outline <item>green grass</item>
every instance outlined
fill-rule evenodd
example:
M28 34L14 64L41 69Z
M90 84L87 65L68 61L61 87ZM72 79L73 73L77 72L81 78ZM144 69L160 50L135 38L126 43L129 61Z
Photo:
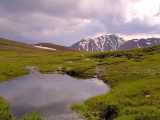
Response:
M16 77L21 76L26 74L30 74L26 67L33 66L37 67L40 72L45 73L56 72L54 71L64 72L76 77L80 77L87 78L93 76L95 70L95 66L94 61L86 59L86 53L67 52L57 51L59 52L54 52L38 49L26 44L16 42L7 40L5 39L0 39L0 82L11 80ZM4 99L0 98L0 120L15 120L15 119L12 115L8 104ZM41 118L38 114L32 113L31 114L27 114L21 119L24 120L41 120Z
M83 77L89 77L93 75L95 67L94 66L94 61L90 60L86 60L86 56L85 53L69 52L56 52L46 51L39 49L34 48L31 46L20 43L12 42L4 40L0 40L0 81L4 81L22 75L28 74L28 72L26 68L29 66L36 66L39 70L40 72L45 73L54 72L60 69L62 69L60 70L69 74L74 74L73 71L76 73L72 76ZM76 68L81 68L79 69Z
M25 115L23 115L25 116L20 119L16 119L12 114L10 110L10 106L9 105L6 101L5 99L4 101L4 99L0 97L0 120L42 120L42 117L37 113L28 113Z
M48 73L57 71L66 73L75 77L79 77L86 78L92 77L96 75L106 83L110 85L112 89L110 93L91 98L83 103L74 104L72 108L78 112L84 117L88 120L100 120L104 119L109 120L160 120L160 63L159 65L160 57L160 46L156 46L148 48L142 49L138 49L125 51L121 51L98 53L93 53L65 52L55 52L45 51L38 49L32 47L21 43L17 43L3 40L0 40L0 82L6 81L18 76L28 74L26 67L31 66L35 66L43 73ZM5 106L3 107L4 102L2 105L0 103L0 108L9 111L8 107ZM10 112L5 112L6 117L10 116ZM34 119L36 115L33 115L34 116L26 119Z
M7 101L2 98L0 98L0 120L17 120L11 113L9 104L6 102ZM18 120L42 120L42 117L37 113L29 113L25 115L23 115L25 116Z
M98 59L99 63L99 67L103 70L101 73L100 78L104 80L104 81L112 86L112 89L110 93L105 95L95 97L90 99L83 103L77 104L73 106L73 109L78 111L84 117L89 120L97 120L101 119L112 120L160 120L160 63L159 65L160 57L160 52L159 54L160 47L155 47L150 48L130 51L111 52L105 53L99 53L90 57ZM128 59L128 54L133 54L129 57ZM152 49L152 51L149 50Z
M0 120L13 120L13 118L11 114L10 109L8 104L4 99L0 98Z
M22 119L23 120L42 120L41 116L37 113L28 113L25 115L24 116Z

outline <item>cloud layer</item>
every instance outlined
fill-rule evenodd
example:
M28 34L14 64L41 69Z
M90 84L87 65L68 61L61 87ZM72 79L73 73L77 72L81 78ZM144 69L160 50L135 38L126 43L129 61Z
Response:
M99 33L111 33L135 36L133 35L148 34L152 35L156 34L160 34L160 0L98 0L0 0L0 36L27 42L52 42L65 45L70 45L75 42L79 40L83 37L93 35Z

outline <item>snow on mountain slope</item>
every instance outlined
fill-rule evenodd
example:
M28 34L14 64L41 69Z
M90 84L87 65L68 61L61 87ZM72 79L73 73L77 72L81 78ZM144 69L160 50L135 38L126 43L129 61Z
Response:
M92 52L97 51L115 50L118 50L119 47L124 44L124 40L120 37L116 35L111 34L111 35L104 34L106 35L102 35L91 38L87 38L83 39L80 41L72 45L71 47L74 49L82 51L88 51Z
M150 38L146 39L136 39L130 40L126 42L124 42L126 43L119 47L121 48L118 49L123 50L128 49L139 48L143 48L152 46L156 45L160 45L160 38Z
M125 42L123 38L113 34L103 34L105 35L101 35L93 37L85 38L76 43L71 46L71 48L81 51L87 51L91 52L102 51L108 51L119 50L123 50L137 48L143 48L152 46L156 45L160 45L160 38L155 38L139 39L133 39L126 41Z

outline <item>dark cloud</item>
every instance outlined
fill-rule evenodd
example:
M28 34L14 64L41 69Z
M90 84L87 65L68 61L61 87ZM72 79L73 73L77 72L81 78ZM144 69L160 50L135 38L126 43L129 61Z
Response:
M151 24L144 20L138 19L140 18L135 18L130 21L126 21L126 14L128 11L127 5L131 2L136 2L139 0L128 0L127 2L124 0L91 0L93 1L87 0L0 0L0 37L6 37L11 39L15 39L27 42L35 42L42 41L53 42L61 44L69 45L85 36L93 35L96 33L104 32L126 34L153 33L160 34L159 24Z
M115 33L119 33L128 35L139 34L143 33L150 34L154 33L156 34L160 34L160 25L149 25L144 21L137 19L133 19L132 21L128 22L119 22L115 21L122 18L116 18L116 16L112 17L109 18L111 19L106 20L104 23L104 25L108 28L108 32Z
M76 7L77 2L76 2L73 0L57 0L59 1L55 0L11 0L13 1L7 0L1 0L0 2L0 4L1 2L0 7L4 9L4 10L13 14L20 13L26 13L24 14L31 13L29 14L36 12L43 12L47 14L49 13L53 15L59 15L63 14L63 15L67 13L65 12L71 12L72 9Z

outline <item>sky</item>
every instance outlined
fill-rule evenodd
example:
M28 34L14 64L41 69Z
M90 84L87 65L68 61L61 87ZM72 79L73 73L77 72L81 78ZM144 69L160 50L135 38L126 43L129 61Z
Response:
M126 40L138 37L160 37L160 0L0 0L0 37L16 40L23 42L31 43L44 42L50 42L63 45L69 46L83 38L89 36L93 36L99 34L116 34L121 36L125 38Z

